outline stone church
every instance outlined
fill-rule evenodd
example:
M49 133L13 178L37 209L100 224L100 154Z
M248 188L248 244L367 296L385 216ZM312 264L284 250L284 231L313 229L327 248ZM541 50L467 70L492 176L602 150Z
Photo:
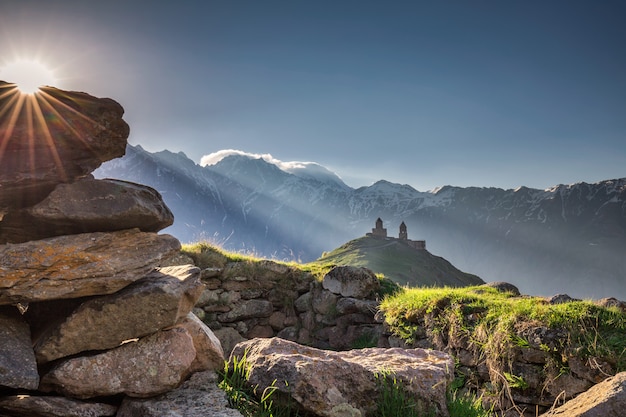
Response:
M425 250L426 248L425 240L412 240L408 239L408 235L406 223L402 222L399 228L399 235L397 239L404 242L409 246L415 249L420 250ZM373 228L371 233L367 233L366 235L371 237L387 239L396 239L392 237L388 237L387 233L387 229L383 227L383 222L381 218L377 218L375 225L375 228Z

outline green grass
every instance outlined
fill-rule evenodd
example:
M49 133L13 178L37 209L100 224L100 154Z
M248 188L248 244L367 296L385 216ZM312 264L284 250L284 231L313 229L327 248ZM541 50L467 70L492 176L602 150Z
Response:
M465 337L476 346L480 346L487 355L496 356L506 355L507 350L514 346L527 347L528 343L520 334L525 324L531 326L544 326L550 329L564 330L569 335L559 348L564 354L601 358L614 366L617 372L626 370L626 314L615 308L600 307L589 301L576 301L553 305L538 297L516 297L508 293L501 293L490 287L440 288L406 289L382 301L381 309L385 314L387 323L395 333L410 343L421 333L424 318L431 318L430 326L436 331L443 332L449 337Z
M410 247L405 243L397 239L386 240L366 236L353 240L330 252L324 254L315 262L338 265L359 266L367 267L377 273L383 274L391 280L401 285L420 286L461 286L481 284L482 282L477 276L460 271L443 258L435 256L426 250L417 250Z

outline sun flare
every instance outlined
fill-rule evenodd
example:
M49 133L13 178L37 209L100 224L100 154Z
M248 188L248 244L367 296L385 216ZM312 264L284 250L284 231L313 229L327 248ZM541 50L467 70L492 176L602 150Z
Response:
M17 88L23 93L28 94L32 94L38 91L40 87L56 84L56 78L53 71L42 63L35 60L18 60L0 67L0 80L16 84Z

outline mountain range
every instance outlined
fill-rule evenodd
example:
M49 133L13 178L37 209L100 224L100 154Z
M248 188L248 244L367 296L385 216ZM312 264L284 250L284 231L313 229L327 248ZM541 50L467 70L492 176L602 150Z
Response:
M626 178L556 186L543 190L522 187L513 189L444 186L427 192L420 192L408 185L395 184L382 180L366 187L352 188L331 172L316 164L289 172L264 159L241 154L226 156L213 165L200 166L181 153L166 151L151 153L138 146L129 145L124 157L104 163L94 174L97 178L111 177L146 184L159 191L176 218L173 226L164 230L184 242L207 240L233 251L243 251L271 258L308 262L345 243L370 231L378 217L383 219L390 235L396 235L401 222L405 221L410 239L425 240L429 252L444 258L461 270L478 276L486 281L505 281L515 284L523 293L547 296L563 292L578 298L626 297Z

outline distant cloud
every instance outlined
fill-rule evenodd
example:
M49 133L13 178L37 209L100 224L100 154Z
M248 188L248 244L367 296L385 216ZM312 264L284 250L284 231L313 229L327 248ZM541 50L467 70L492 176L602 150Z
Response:
M217 164L226 157L234 155L243 156L254 159L262 159L269 163L276 165L280 169L286 172L302 177L310 177L319 178L323 177L330 178L340 184L345 185L339 176L316 162L291 161L287 162L275 158L270 154L257 154L231 149L222 150L203 156L200 161L200 166L208 166Z
M226 157L233 155L246 156L253 159L257 159L261 158L267 162L275 165L282 170L288 172L299 169L303 169L312 166L310 165L321 166L314 162L301 162L297 161L285 162L275 158L270 154L257 154L231 149L226 150L222 150L203 156L200 161L200 166L214 165L216 164Z

